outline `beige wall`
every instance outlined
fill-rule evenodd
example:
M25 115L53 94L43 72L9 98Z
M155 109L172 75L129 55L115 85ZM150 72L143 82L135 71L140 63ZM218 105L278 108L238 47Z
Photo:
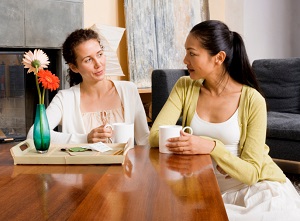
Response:
M87 28L91 26L96 23L100 24L113 26L125 28L124 5L124 0L84 0L84 27ZM125 76L120 79L128 80L129 78L128 74L127 51L126 33L125 32L121 40L118 50L118 55L121 67Z
M225 0L209 0L209 7L210 15L210 19L223 21L224 23L225 19Z
M209 0L210 18L210 19L214 20L218 20L222 21L227 24L230 29L235 31L242 35L243 37L244 33L244 0Z

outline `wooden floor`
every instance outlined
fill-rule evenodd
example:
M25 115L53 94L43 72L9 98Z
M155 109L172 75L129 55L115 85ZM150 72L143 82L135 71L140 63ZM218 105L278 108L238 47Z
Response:
M289 173L300 174L300 162L296 161L286 160L281 159L277 159L273 158L274 161L284 172Z

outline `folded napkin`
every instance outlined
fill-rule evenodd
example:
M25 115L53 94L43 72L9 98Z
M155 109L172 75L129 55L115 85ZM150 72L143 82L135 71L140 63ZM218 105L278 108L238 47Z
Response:
M94 143L83 146L82 147L82 148L91 149L102 153L108 151L112 150L112 148L107 145L106 144L102 142L97 142L99 143Z

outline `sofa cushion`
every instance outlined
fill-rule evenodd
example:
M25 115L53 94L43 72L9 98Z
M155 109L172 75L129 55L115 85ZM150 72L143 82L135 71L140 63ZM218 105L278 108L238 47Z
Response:
M267 115L267 137L281 139L296 140L300 140L300 114L285 113L275 112L268 112Z
M286 58L284 59L260 59L253 62L252 66L259 82L259 84L263 92L264 97L266 98L267 106L268 110L271 111L293 113L300 113L300 58Z
M299 141L295 140L280 139L272 138L267 138L266 141L267 145L271 148L270 149L269 155L273 158L281 159L284 160L295 161L300 162L300 150ZM300 169L299 167L299 171L300 173Z

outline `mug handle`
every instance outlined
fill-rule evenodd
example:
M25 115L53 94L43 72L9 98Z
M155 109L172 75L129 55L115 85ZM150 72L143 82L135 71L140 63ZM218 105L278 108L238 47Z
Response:
M185 133L185 130L189 130L189 132L192 136L193 132L193 129L191 127L187 126L182 129Z

